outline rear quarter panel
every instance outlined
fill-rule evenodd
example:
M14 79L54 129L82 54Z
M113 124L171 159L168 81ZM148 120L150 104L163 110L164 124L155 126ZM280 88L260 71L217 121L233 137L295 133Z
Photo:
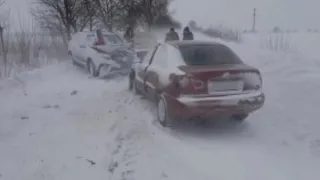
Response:
M173 98L178 96L177 86L171 77L172 74L177 74L172 69L157 67L153 67L155 66L148 68L148 78L151 84L154 88L154 90L153 90L156 96L160 94L165 94L163 95L169 96Z

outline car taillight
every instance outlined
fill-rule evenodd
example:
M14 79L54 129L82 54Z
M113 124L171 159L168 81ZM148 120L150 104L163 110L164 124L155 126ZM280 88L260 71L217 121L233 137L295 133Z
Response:
M183 88L187 87L190 83L189 77L188 79L186 76L181 76L183 77L179 77L178 80L178 85Z
M192 85L195 90L199 90L204 88L204 84L203 81L196 79L192 77L190 77L190 81Z
M191 75L172 75L171 78L172 79L177 83L178 88L183 88L180 90L191 91L195 91L200 90L204 88L205 88L204 82L200 80L197 79Z
M262 89L262 78L260 74L251 72L247 72L242 74L242 78L244 79L246 86L248 86L249 89L253 89L256 90Z

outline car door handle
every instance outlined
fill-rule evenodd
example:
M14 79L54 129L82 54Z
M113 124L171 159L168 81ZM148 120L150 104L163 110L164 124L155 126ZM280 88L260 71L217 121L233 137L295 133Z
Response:
M80 45L80 48L85 48L85 45Z

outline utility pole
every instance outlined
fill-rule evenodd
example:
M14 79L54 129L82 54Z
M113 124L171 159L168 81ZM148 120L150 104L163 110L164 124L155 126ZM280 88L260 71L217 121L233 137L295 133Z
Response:
M253 11L253 21L252 28L252 32L255 32L257 30L255 29L256 23L256 8L254 8Z

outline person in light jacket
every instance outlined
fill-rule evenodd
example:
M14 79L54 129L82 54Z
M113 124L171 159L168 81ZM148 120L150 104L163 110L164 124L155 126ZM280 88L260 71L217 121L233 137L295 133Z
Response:
M178 33L174 31L176 30L174 28L170 28L170 30L166 35L165 41L168 42L166 41L170 41L179 40L180 39Z

